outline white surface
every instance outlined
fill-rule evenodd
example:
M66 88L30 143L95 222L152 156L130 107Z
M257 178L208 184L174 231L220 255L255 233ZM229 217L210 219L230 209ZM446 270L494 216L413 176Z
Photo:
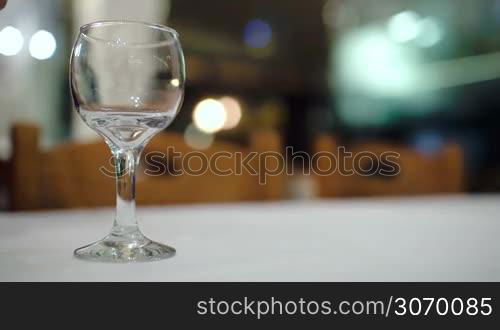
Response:
M346 200L293 203L221 205L139 209L143 232L154 239L174 246L178 252L174 258L151 263L131 264L105 264L80 261L72 257L73 249L100 238L110 229L113 210L102 210L12 214L0 213L0 280L43 281L316 281L500 281L500 196L482 197L457 197L392 200Z

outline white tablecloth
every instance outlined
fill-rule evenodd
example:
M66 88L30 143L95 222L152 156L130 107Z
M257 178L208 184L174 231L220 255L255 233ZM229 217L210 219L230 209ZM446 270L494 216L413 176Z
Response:
M457 196L451 197L405 199L345 200L188 206L139 209L141 228L150 238L175 246L178 255L170 259L149 263L123 264L108 264L87 262L72 258L73 249L105 236L111 225L114 210L92 210L21 213L0 213L0 280L41 281L329 281L500 281L500 196Z

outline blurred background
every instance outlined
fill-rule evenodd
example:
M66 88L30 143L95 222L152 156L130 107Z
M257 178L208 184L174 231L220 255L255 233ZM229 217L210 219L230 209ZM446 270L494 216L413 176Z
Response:
M496 192L500 190L500 151L497 147L500 98L498 91L500 87L500 0L276 0L268 1L246 0L161 0L10 0L0 14L0 112L1 206L4 210L68 206L60 201L40 201L29 207L28 199L45 199L47 187L55 183L42 168L52 159L50 155L61 146L103 142L72 111L68 81L68 61L72 44L82 24L101 19L128 19L166 24L179 31L186 58L187 80L184 106L169 130L176 133L191 150L216 150L217 142L248 150L266 146L251 137L260 132L273 132L265 141L274 141L270 148L283 151L286 146L309 153L345 146L349 150L367 150L376 153L392 150L400 152L402 173L398 178L387 179L374 172L371 178L303 175L309 173L299 156L290 160L301 170L276 182L272 192L259 192L241 199L270 199L456 193ZM211 191L205 191L190 202L239 200L225 194L210 200ZM28 170L17 165L22 157L32 165ZM228 181L213 189L222 190L235 185ZM76 206L107 205L111 200ZM166 197L150 203L177 202ZM65 190L53 188L50 194L55 195ZM215 99L219 105L214 107L207 99ZM238 183L239 187L249 185L247 181Z

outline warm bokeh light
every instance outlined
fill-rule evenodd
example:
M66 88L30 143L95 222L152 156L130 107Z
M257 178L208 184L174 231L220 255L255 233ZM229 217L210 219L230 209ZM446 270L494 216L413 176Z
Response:
M184 133L184 139L187 145L194 149L203 150L209 148L212 144L214 140L214 135L209 133L205 133L201 131L194 125L190 123L187 127Z
M226 114L226 119L222 129L232 129L236 127L239 123L241 119L242 113L241 105L236 98L226 96L228 97L222 97L219 101L223 104Z
M24 43L24 39L22 33L17 29L11 26L8 26L0 31L0 53L6 56L12 56L18 54L22 48Z
M180 86L180 82L179 79L172 79L170 82L171 85L175 87L179 87Z
M29 44L29 49L30 55L34 58L39 60L43 60L51 58L55 52L57 45L56 40L52 33L44 30L38 30L31 38Z
M214 133L222 129L226 121L226 112L223 104L217 100L211 99L205 99L198 103L195 108L193 115L193 121L197 128L206 133Z

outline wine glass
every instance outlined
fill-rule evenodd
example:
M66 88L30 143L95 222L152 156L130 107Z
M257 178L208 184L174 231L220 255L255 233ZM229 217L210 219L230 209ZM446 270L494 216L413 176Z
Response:
M173 256L175 252L174 248L153 241L144 236L139 229L135 209L135 172L143 148L153 136L165 128L172 122L181 106L184 92L185 72L184 59L177 32L171 28L161 25L130 21L100 21L82 26L72 51L70 63L70 78L72 95L76 110L86 124L104 138L110 148L114 160L116 176L116 213L111 233L101 240L75 250L74 255L79 258L96 261L113 262L129 262L158 260Z

